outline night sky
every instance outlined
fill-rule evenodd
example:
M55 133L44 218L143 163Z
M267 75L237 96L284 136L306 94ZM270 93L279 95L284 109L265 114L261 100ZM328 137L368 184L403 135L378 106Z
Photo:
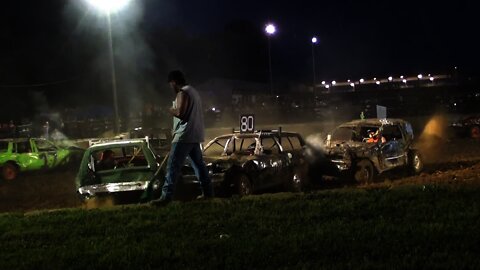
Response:
M271 22L276 24L278 33L271 38L272 66L275 82L310 84L312 79L312 55L311 38L314 34L321 42L314 47L318 80L341 80L418 73L446 73L458 65L460 71L476 72L479 58L478 24L473 1L431 2L409 1L240 1L208 0L204 1L182 0L136 0L124 10L112 16L114 43L120 94L127 95L134 89L154 89L165 87L164 80L169 69L178 68L185 70L192 82L199 83L215 77L262 82L268 82L268 53L267 38L263 31L265 24ZM105 19L82 0L50 0L46 1L6 1L0 10L0 91L7 95L26 93L30 94L38 90L45 91L52 104L62 100L71 105L79 101L78 97L95 96L100 101L110 98L109 68ZM59 93L67 88L71 95L70 101Z
M318 36L322 42L316 48L318 64L327 77L367 76L374 73L386 74L393 72L420 72L431 69L440 71L456 66L473 69L479 59L477 32L479 25L477 21L473 1L300 1L240 1L233 5L231 1L212 0L208 1L175 1L175 6L169 6L174 16L168 20L159 18L156 22L165 25L173 24L180 25L192 33L206 33L214 31L221 31L225 24L234 19L247 19L260 28L267 22L275 22L279 31L272 41L273 61L282 66L281 75L293 74L294 79L302 73L310 71L304 69L311 61L310 38L314 35ZM161 1L150 1L151 6L162 6ZM158 18L152 13L153 19Z

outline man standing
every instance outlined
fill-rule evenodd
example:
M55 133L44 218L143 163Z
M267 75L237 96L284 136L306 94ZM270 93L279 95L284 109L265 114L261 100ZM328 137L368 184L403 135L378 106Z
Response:
M204 198L213 197L213 187L206 167L203 161L202 153L200 145L204 140L204 128L203 111L200 97L197 91L191 86L187 84L184 75L181 71L176 70L170 72L168 76L168 82L177 95L172 107L169 111L173 118L173 139L167 166L167 171L161 197L159 199L152 201L152 205L163 205L169 203L173 197L176 181L187 157L190 157L191 164L202 187Z

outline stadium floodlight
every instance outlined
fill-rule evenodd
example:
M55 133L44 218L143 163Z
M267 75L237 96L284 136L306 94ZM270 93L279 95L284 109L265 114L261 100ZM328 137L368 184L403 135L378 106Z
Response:
M268 41L268 55L269 67L270 87L270 93L272 96L274 91L273 88L274 88L273 83L273 79L271 53L271 44L270 37L275 34L276 30L276 26L271 23L270 23L265 26L265 31L267 35Z
M97 9L108 14L117 12L124 8L132 0L87 0L88 3Z
M114 111L114 132L117 133L120 131L119 114L118 105L116 76L114 54L114 50L112 34L111 14L119 11L127 6L131 0L86 0L89 4L98 10L106 15L108 24L108 35L110 58L111 75L112 87Z
M267 24L265 28L265 32L269 35L273 35L276 31L276 29L275 25L271 24Z
M313 86L312 90L314 97L316 96L315 92L316 86L316 79L315 62L315 46L318 41L317 37L313 36L311 40L312 52L312 63L313 81Z

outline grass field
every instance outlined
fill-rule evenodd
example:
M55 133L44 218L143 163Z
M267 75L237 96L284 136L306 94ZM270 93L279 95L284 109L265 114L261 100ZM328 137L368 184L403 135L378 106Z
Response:
M433 184L429 185L407 185L394 188L357 189L350 188L301 194L282 193L248 197L183 203L175 202L163 208L156 208L144 205L138 206L121 206L89 210L77 209L39 212L0 214L0 269L242 269L337 269L352 268L357 269L390 268L415 269L419 268L480 269L480 187L476 185Z

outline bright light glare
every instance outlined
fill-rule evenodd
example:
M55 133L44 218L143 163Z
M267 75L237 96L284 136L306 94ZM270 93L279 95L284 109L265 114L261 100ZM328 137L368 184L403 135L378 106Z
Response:
M380 81L376 81L376 84L379 85L380 85Z
M402 80L403 83L407 83L407 80L405 79Z
M329 85L325 85L325 88L329 89L331 87Z
M422 79L424 77L422 76L424 75L421 74L417 75L418 80L419 79Z
M390 75L388 78L389 81L392 81L393 79L392 75L391 77Z
M336 85L336 81L332 81L331 83L332 85Z
M434 77L430 77L430 81L434 81Z
M354 83L350 83L350 86L353 87L355 86Z
M276 31L276 27L272 24L268 24L265 28L266 33L270 35L273 35Z
M363 83L364 81L363 77L361 80L360 78L360 83Z
M317 43L317 41L318 41L316 37L313 37L312 39L312 43Z
M131 0L87 0L88 3L96 8L101 11L107 13L113 13L118 11L125 7Z
M321 83L322 85L326 85L324 84L327 82L323 81Z

